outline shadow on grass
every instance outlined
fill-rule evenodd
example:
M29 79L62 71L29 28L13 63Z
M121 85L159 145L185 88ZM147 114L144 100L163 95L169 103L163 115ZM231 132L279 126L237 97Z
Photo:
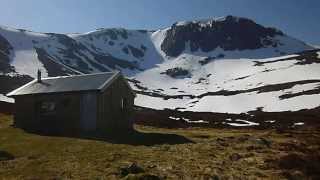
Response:
M305 176L310 177L310 179L319 179L320 177L320 156L319 152L308 152L308 154L303 154L303 155L295 153L290 153L286 155L279 158L278 161L278 165L280 169L285 171L285 175L286 175L288 179L294 179L295 175L291 173L293 169L294 170L298 170L302 172Z
M16 158L11 154L5 151L1 151L0 149L0 161L14 160L12 159Z
M174 134L154 133L139 132L139 131L134 130L129 132L123 133L114 133L106 134L95 136L86 136L84 137L92 138L96 140L100 140L105 141L112 143L121 144L140 145L144 145L149 146L163 144L170 144L172 145L177 144L192 143L194 142L185 137L180 135Z
M75 134L69 135L71 134L43 133L44 132L26 131L28 132L41 135L50 136L65 137L69 137L83 139L95 140L107 142L115 144L119 144L140 145L151 146L155 145L168 144L172 145L176 144L193 143L191 140L183 136L175 134L171 134L148 132L142 132L135 130L131 130L129 131L123 131L111 133L93 133L79 134Z

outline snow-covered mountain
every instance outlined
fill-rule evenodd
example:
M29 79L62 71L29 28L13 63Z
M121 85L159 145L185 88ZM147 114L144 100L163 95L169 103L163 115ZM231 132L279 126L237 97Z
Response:
M5 93L19 85L35 77L38 69L42 70L44 76L52 76L83 73L92 73L117 69L122 71L129 79L133 87L138 93L136 105L158 109L177 109L181 111L189 111L230 112L236 113L245 112L261 108L265 111L282 111L316 107L320 105L320 95L318 94L320 79L319 53L312 47L301 41L287 35L279 30L262 26L249 19L230 16L222 18L193 21L178 22L167 28L154 31L144 30L130 30L119 28L107 29L103 28L83 34L78 33L70 34L42 33L4 27L0 27L0 84L8 84L0 89L0 93Z
M264 58L289 54L312 48L304 43L286 35L282 32L273 28L267 28L257 24L250 19L228 16L224 18L185 22L180 22L174 23L171 27L164 29L155 31L137 30L129 30L118 28L105 29L101 28L94 31L82 34L70 34L40 33L19 29L15 29L4 27L0 27L0 36L1 50L4 56L1 61L1 71L7 72L10 71L35 77L37 69L41 69L44 73L44 75L51 76L79 71L83 73L91 73L116 69L122 70L124 74L131 76L169 60L174 60L184 53L211 58Z
M224 59L212 60L203 66L203 62L209 58L200 56L188 54L183 54L175 61L168 61L155 68L150 69L136 75L132 81L136 90L139 92L136 101L137 106L150 107L154 109L174 109L182 111L205 112L240 113L245 113L249 111L254 111L258 109L269 112L288 111L295 111L303 109L311 109L320 106L320 51L316 50L312 50L301 53L279 57L260 59Z

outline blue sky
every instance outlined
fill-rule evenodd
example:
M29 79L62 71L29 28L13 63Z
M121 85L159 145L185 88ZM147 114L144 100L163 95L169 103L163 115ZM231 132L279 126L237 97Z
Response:
M309 43L320 45L320 0L212 0L0 0L1 8L0 24L2 25L33 30L35 31L64 33L75 32L87 32L102 27L121 27L133 29L156 29L169 26L177 21L198 19L231 15L246 17L250 18L263 25L276 27L288 34Z

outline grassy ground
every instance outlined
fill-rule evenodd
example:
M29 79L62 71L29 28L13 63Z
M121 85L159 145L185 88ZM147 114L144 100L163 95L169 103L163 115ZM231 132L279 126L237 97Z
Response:
M274 130L226 129L209 129L201 128L179 129L165 129L142 126L135 126L138 131L129 138L114 138L99 139L45 136L27 133L20 129L11 127L13 117L0 114L0 179L132 179L233 179L293 179L320 178L320 129L292 130L284 132L278 132Z

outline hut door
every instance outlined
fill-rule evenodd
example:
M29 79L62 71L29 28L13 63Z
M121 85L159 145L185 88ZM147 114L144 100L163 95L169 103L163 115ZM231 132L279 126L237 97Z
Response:
M91 131L96 129L96 124L97 106L97 101L96 97L97 97L95 93L86 93L82 95L81 102L81 106L80 111L81 109L81 115L80 119L81 123L80 125L82 130L87 131Z

